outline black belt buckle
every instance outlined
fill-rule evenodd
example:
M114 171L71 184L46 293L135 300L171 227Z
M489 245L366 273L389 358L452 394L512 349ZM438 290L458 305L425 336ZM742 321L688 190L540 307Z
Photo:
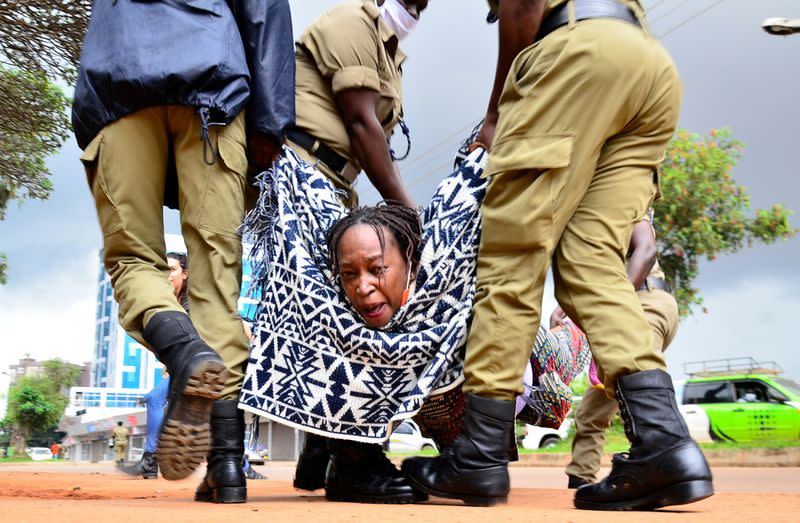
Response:
M341 176L349 161L337 153L324 143L313 136L300 129L293 128L288 130L286 134L287 138L305 149L310 154L314 156L337 174Z
M576 22L596 18L612 18L626 21L640 28L640 23L631 9L615 0L572 0L574 5ZM540 40L559 28L569 23L568 1L553 10L541 23L536 37L536 41Z

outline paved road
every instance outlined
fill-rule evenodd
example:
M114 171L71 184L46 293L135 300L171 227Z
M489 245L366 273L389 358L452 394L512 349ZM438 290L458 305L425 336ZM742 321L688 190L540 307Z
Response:
M271 463L258 468L272 480L251 482L249 486L250 501L246 504L223 506L191 502L194 489L202 476L202 470L184 481L141 480L116 473L110 464L47 463L43 464L0 464L0 517L1 521L64 522L171 522L267 522L318 523L332 521L366 521L371 523L464 522L497 523L512 521L563 521L582 522L605 521L684 521L701 522L800 521L796 512L800 505L799 468L722 468L715 470L717 495L696 504L648 513L603 513L579 511L572 508L570 491L563 488L563 470L550 468L511 468L513 489L508 505L491 508L466 507L458 502L438 500L419 505L392 506L328 503L320 493L300 494L291 488L292 464Z

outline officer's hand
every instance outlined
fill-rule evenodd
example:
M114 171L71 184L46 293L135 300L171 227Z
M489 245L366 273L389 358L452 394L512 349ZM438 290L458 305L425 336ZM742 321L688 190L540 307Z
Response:
M550 320L550 329L553 329L559 326L564 326L564 321L567 317L565 312L560 306L556 306L556 307L551 315Z
M248 159L251 165L259 172L269 169L281 153L282 144L277 142L273 137L262 133L254 132L249 135L248 140Z
M482 125L474 143L485 148L488 152L491 148L495 132L496 124L496 120L491 120L487 118Z

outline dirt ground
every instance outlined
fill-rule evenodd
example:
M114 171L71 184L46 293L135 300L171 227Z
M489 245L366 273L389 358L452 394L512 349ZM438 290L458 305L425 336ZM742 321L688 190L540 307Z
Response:
M300 494L291 487L293 463L271 463L256 468L269 477L268 481L251 481L248 486L249 503L234 505L216 505L191 501L194 489L202 476L202 469L186 480L175 482L131 478L116 472L111 464L26 463L0 465L0 520L12 522L162 522L233 522L247 520L273 522L316 523L332 521L366 521L376 523L459 522L554 521L585 522L604 521L643 522L676 521L711 522L728 521L800 521L800 468L720 468L714 470L717 495L695 504L647 513L607 513L580 511L572 508L572 493L564 488L565 480L562 468L511 468L513 490L508 504L491 508L467 507L458 502L435 499L420 505L369 505L327 502L321 492Z

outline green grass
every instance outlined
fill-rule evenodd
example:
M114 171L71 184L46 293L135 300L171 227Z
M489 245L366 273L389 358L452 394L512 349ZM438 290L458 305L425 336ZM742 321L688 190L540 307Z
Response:
M22 456L15 456L3 458L0 458L0 463L11 463L30 462L34 461L28 456L24 455Z
M754 441L737 443L735 442L715 442L701 443L700 446L705 449L745 449L768 448L783 448L800 447L800 440L791 440L789 441ZM603 452L608 453L626 452L629 448L629 444L618 418L617 418L607 430ZM553 447L545 449L519 449L520 454L541 453L570 453L574 431L574 424L566 440L559 441L559 443Z

